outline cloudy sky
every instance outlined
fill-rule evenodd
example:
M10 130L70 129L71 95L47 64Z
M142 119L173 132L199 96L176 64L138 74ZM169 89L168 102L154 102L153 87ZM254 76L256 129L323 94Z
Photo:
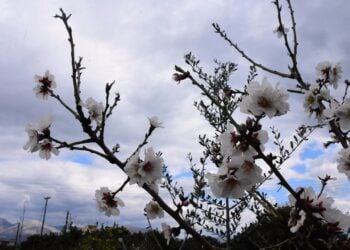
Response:
M264 1L243 0L181 1L102 1L53 1L0 1L0 65L1 81L0 102L2 109L0 116L0 179L0 216L16 223L21 216L24 203L26 208L25 218L41 220L45 196L51 196L48 207L47 222L53 225L63 224L68 209L76 223L93 223L97 221L146 227L146 221L143 217L143 208L150 198L136 186L127 186L120 196L125 202L127 207L121 209L121 217L108 219L95 210L94 191L102 186L118 188L126 178L122 172L101 159L87 154L62 150L59 156L48 161L40 159L37 154L31 154L21 149L26 141L25 125L47 114L54 115L52 135L71 142L85 137L71 116L54 100L42 101L35 98L32 90L35 85L32 77L36 74L42 75L47 69L56 76L57 92L69 105L73 103L70 76L69 50L66 32L61 21L52 17L62 8L68 13L73 13L70 20L77 46L76 53L84 58L83 63L86 68L83 77L82 95L84 100L91 96L100 101L104 100L104 83L116 80L116 89L121 95L121 101L108 125L106 141L111 145L117 143L121 145L120 159L125 159L141 141L148 128L148 117L157 115L165 126L155 132L149 143L157 150L161 150L167 165L177 181L186 187L192 186L186 156L190 151L197 160L202 150L197 142L198 134L214 133L193 106L193 102L201 97L199 91L187 82L178 85L171 80L174 64L187 68L182 57L190 50L200 59L204 68L212 73L213 59L224 61L230 60L239 64L239 70L231 79L232 86L240 86L246 79L249 65L214 32L211 23L216 22L252 57L272 68L286 72L289 63L282 41L272 32L277 26L276 11L270 0ZM311 0L307 1L296 1L295 8L299 41L299 64L305 79L310 82L315 81L315 65L323 59L342 63L345 78L350 73L348 19L350 3L346 0L330 1ZM319 191L317 176L323 176L327 173L337 177L326 190L336 197L336 204L345 211L350 210L349 195L344 191L344 187L349 188L346 177L336 172L336 161L339 148L333 147L325 154L322 144L327 136L326 129L317 132L315 137L297 151L283 169L283 173L294 186L310 185ZM313 122L303 110L300 97L290 95L291 111L288 116L265 122L266 129L273 124L277 124L283 135L289 138L299 124ZM263 189L272 193L272 200L282 203L286 201L285 191L277 192L276 181L271 181ZM264 76L287 87L293 86L293 82L283 80L259 71L258 81ZM246 117L237 113L237 120ZM291 26L288 18L285 26Z

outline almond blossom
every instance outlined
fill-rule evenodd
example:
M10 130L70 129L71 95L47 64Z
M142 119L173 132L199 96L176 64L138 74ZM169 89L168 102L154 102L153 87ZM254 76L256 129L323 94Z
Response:
M126 173L129 177L130 178L129 183L131 185L137 183L141 183L143 184L145 182L142 182L142 177L139 173L138 171L139 171L141 161L139 157L139 152L137 151L128 161L124 169Z
M288 32L289 30L289 28L286 28L282 25L280 25L272 32L276 34L278 38L280 38L284 35L283 34Z
M28 150L30 152L35 152L39 149L38 138L38 132L36 127L32 124L27 124L25 129L27 133L28 137L28 141L26 143L23 147L24 150Z
M350 228L350 216L347 214L341 213L343 212L338 209L334 208L329 208L331 209L326 210L323 216L328 225L329 228L335 231L339 231L348 232L348 231Z
M49 129L51 125L53 120L52 116L48 115L43 117L38 121L35 123L31 123L27 124L26 129L25 129L28 135L28 140L24 146L23 145L23 149L27 150L32 153L37 151L42 148L41 147L38 142L48 136L44 134L49 133ZM44 157L43 153L42 154Z
M43 139L39 144L39 155L42 159L46 159L47 160L51 158L51 153L57 155L59 154L59 150L57 149L49 139Z
M340 104L334 101L331 102L331 108L324 111L324 115L329 118L336 117L341 129L346 130L350 130L350 98L346 98L342 104Z
M262 174L262 170L259 166L254 163L254 158L250 155L244 155L242 156L235 156L231 157L227 165L229 169L238 170L242 171L240 179L243 184L244 183L246 190L250 190L255 184L260 183L263 179ZM244 181L243 183L242 181L243 179Z
M156 201L150 201L150 202L146 204L145 209L146 214L147 212L147 217L150 219L155 219L156 217L163 218L164 216L164 211L159 205Z
M95 192L96 204L98 211L102 212L109 217L112 215L114 216L118 216L120 214L119 207L123 207L124 206L124 202L119 198L113 195L112 191L109 188L105 187L101 187L100 190L96 190Z
M331 226L336 230L342 230L346 231L350 226L350 215L344 214L339 210L332 207L334 200L332 197L330 197L323 193L317 196L312 187L307 188L299 188L295 191L300 195L300 199L304 202L305 205L309 207L315 217L322 219L323 221L327 223ZM296 207L296 202L295 198L291 195L289 195L289 201L292 206Z
M169 245L172 234L172 232L171 228L168 224L164 223L161 223L162 230L164 235L164 237L167 241L167 245Z
M209 185L214 196L218 198L238 198L243 197L245 193L245 189L243 185L240 183L239 178L239 173L238 171L237 175L231 174L222 174L224 175L218 174L208 173L204 176L206 177L208 181L208 185Z
M239 156L235 156L230 158L229 162L224 162L218 169L217 174L209 173L205 175L208 181L208 185L209 185L214 196L220 198L235 198L237 199L242 197L245 195L245 191L249 190L256 184L262 180L261 172L261 168L254 164L253 160L250 156L246 157Z
M266 114L270 118L276 116L280 116L287 113L289 110L289 104L286 102L289 96L286 91L278 86L275 88L272 87L271 83L268 82L266 76L260 85L256 80L250 83L247 88L247 96L244 96L242 101L240 104L240 111L244 113L251 114L255 116L260 116Z
M319 90L318 86L311 86L309 90L304 94L304 101L303 105L306 112L310 114L315 113L316 117L321 121L324 117L323 112L325 109L325 107L322 101L327 101L331 99L330 92L328 89L323 88Z
M316 72L317 76L329 83L336 89L337 89L338 85L338 80L341 78L342 68L340 64L341 63L332 64L332 63L328 61L324 61L319 63L318 63L316 67Z
M148 118L149 120L150 126L153 128L163 128L162 126L162 122L159 121L157 116L153 116Z
M231 156L235 148L239 141L238 138L238 132L236 132L232 124L227 124L225 132L218 136L217 141L217 142L221 143L221 147L220 149L223 156Z
M237 131L234 128L232 124L227 124L225 132L218 136L217 140L221 145L220 149L221 153L224 157L229 157L235 155L241 155L241 154L254 156L252 155L256 154L255 150L250 146L246 147L248 146L242 147L240 144L241 137ZM261 151L264 151L264 146L268 141L268 133L264 130L260 130L253 132L251 136L253 140L255 140L259 145Z
M339 154L340 154L340 157L337 162L338 162L337 168L340 173L344 173L348 178L350 181L350 148L345 148L347 149L342 149Z
M98 102L92 98L91 97L86 100L86 102L82 105L87 108L90 116L90 119L95 121L98 125L100 125L102 121L102 114L104 110L104 107L102 102Z
M180 73L175 73L172 75L172 79L177 82L178 82L178 84L183 80L187 78L189 75L185 73L179 74Z
M301 226L302 227L304 224L304 222L306 218L306 213L302 210L301 209L298 213L295 208L292 208L290 212L290 217L288 221L288 226L290 227L290 231L293 233L297 232Z
M34 78L34 79L37 84L37 85L33 90L35 94L38 99L48 99L48 96L51 92L56 86L55 78L54 75L50 74L49 70L46 70L44 76L35 75Z
M140 186L146 183L153 189L156 191L155 186L157 186L157 182L161 179L162 175L163 165L163 159L159 156L156 155L152 147L145 149L145 157L144 161L140 160L138 152L130 158L125 167L125 171L130 178L130 184L136 183Z
M346 130L350 130L350 98L346 98L344 102L340 105L336 107L334 114L335 116L339 118L339 124L342 129Z

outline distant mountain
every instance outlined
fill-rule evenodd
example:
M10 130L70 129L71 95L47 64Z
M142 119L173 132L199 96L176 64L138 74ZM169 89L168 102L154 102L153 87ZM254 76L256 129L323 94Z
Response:
M20 228L23 232L19 235L21 236L21 240L24 240L30 236L36 234L40 234L41 230L41 225L43 224L39 221L35 220L25 220L23 224L23 228L22 225ZM18 227L17 223L16 223L0 231L0 239L13 240L15 240L18 228ZM58 232L60 231L53 227L45 225L43 230L43 234L56 233L60 233Z
M130 225L125 225L124 227L128 229L129 231L133 233L137 233L139 232L144 233L148 231L149 229L138 227L137 227Z
M15 240L18 228L18 223L13 224L3 218L0 218L0 240L6 240L13 241ZM42 222L37 220L25 220L23 226L20 227L23 233L19 233L20 240L22 241L26 240L29 236L37 234L40 235ZM57 226L51 226L45 225L44 227L43 234L58 233L62 232L63 225ZM139 232L144 233L149 229L127 225L125 226L130 232L135 233Z
M0 218L0 232L4 229L8 228L8 227L12 226L12 223L11 223L5 219L4 218Z

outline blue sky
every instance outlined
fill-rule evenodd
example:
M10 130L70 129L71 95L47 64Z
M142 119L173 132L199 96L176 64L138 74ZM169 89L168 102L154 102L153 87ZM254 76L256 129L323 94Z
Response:
M66 210L70 210L78 224L96 221L144 226L143 208L150 198L136 186L127 186L120 196L127 203L127 208L122 208L120 217L109 219L95 211L94 191L102 186L118 188L126 177L122 172L104 161L88 154L68 151L61 151L59 156L47 161L40 159L37 154L30 154L21 149L27 139L24 129L25 125L49 113L54 115L52 131L59 138L73 140L82 139L82 134L74 120L53 100L43 102L36 99L32 91L34 85L33 78L34 74L42 74L48 69L56 76L57 91L68 103L72 103L69 66L69 50L64 28L61 22L53 17L61 7L73 16L70 21L75 35L78 55L84 56L83 100L91 96L100 101L104 100L104 83L116 80L116 88L121 94L121 101L107 128L109 144L121 143L120 159L126 159L142 139L148 128L148 117L156 115L164 122L164 128L156 130L150 141L155 150L161 150L169 170L188 191L192 185L187 155L190 151L196 161L203 151L197 142L198 134L212 135L213 131L193 107L193 101L200 99L199 91L187 83L175 84L171 79L175 63L186 68L183 58L184 53L191 51L200 59L205 69L212 73L213 58L223 61L231 60L239 64L239 69L230 82L237 87L246 80L249 65L212 31L211 22L217 22L251 56L271 67L285 71L289 62L282 43L272 32L277 26L274 6L268 1L239 0L231 1L157 1L153 0L133 1L106 1L102 4L92 1L0 1L0 30L3 38L0 42L1 102L0 127L4 132L0 134L0 216L15 222L20 218L24 201L26 205L26 217L40 220L45 196L50 195L47 223L58 224L64 222ZM299 55L301 71L308 81L315 81L315 65L323 59L342 63L345 78L350 71L348 20L349 2L345 0L333 1L311 0L306 2L295 2L295 9L300 46ZM328 138L327 129L316 131L312 140L302 146L282 168L282 172L295 187L302 185L319 187L317 177L327 173L337 178L326 191L336 197L336 204L344 210L350 210L349 195L343 190L349 187L347 178L336 171L336 161L339 147L332 147L326 153L321 145ZM267 129L275 123L288 142L298 124L315 122L303 111L300 96L290 96L291 111L286 117L267 120L263 125ZM281 203L286 201L285 191L277 192L276 179L262 187L273 194L272 199ZM266 76L274 83L290 86L294 84L259 71L258 81ZM242 121L246 116L237 113L236 118ZM266 149L276 153L271 142ZM216 171L209 164L208 171ZM165 218L170 223L174 223L171 219Z

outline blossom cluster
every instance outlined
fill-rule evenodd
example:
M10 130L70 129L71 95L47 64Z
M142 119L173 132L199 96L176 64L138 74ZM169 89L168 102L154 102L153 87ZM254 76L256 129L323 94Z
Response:
M346 232L349 228L350 222L350 216L346 214L343 214L340 210L333 207L332 206L334 202L333 198L330 197L323 193L321 195L317 195L311 186L307 188L297 188L296 192L300 195L300 199L307 208L317 218L321 219L325 223L327 223L327 225L330 230L339 231L341 230ZM302 209L297 203L295 199L292 195L289 195L289 204L294 207L291 212L291 216L289 220L289 224L291 232L297 232L303 225L306 217L306 213Z
M39 151L39 156L44 159L50 159L52 153L58 156L59 152L58 149L55 147L50 138L50 128L53 119L52 116L45 116L35 123L31 123L27 124L26 129L25 129L27 133L28 137L28 142L27 140L26 144L22 147L32 153L38 151Z
M319 121L334 120L341 130L346 132L350 130L350 98L346 98L345 94L342 102L336 101L331 95L328 87L331 86L336 89L338 86L338 82L341 78L342 68L340 63L332 63L328 61L324 61L317 64L316 69L316 74L318 78L317 83L310 86L308 90L304 93L304 108L310 115L314 113L316 117ZM349 166L350 162L350 153L349 149L342 149L339 154L338 164L337 168L340 173L344 173L350 180L350 170ZM328 104L329 107L325 106Z
M214 196L219 197L240 198L244 196L246 191L248 191L254 186L263 180L262 174L262 170L255 162L254 156L258 154L256 147L262 152L264 151L264 145L268 140L268 133L261 129L261 125L255 120L248 118L246 122L243 126L245 131L236 131L232 125L228 125L225 132L218 137L217 142L220 143L220 151L223 157L223 161L221 165L218 169L217 173L207 173L206 176L209 185ZM253 115L259 119L265 115L271 118L286 114L289 110L289 105L287 101L289 96L285 90L278 85L274 88L266 78L263 78L262 83L254 81L249 84L246 89L246 94L243 98L239 106L241 112ZM255 144L255 148L250 145Z
M329 102L331 98L329 89L322 88L320 89L317 85L313 85L311 86L310 86L309 90L305 92L304 97L304 101L303 105L306 112L310 114L310 116L314 113L315 113L316 118L321 121L325 118L324 113L325 109L325 105L324 102Z
M346 127L347 123L349 123L349 129L350 127L350 117L347 117L346 111L349 109L349 100L345 100L342 104L340 104L334 100L330 93L328 86L329 85L336 89L338 86L338 82L341 78L342 68L339 63L333 64L328 61L324 61L317 64L316 69L316 74L318 78L317 83L310 86L308 90L304 93L304 108L306 112L310 114L315 113L317 119L321 121L328 118L336 117L340 119L340 125ZM330 108L326 108L326 103L330 103Z
M228 124L225 132L219 136L217 140L221 145L221 153L224 157L223 163L218 169L217 173L208 173L205 175L212 192L215 197L228 198L240 198L244 196L245 192L250 190L255 185L263 180L261 168L255 164L253 156L257 153L247 142L246 138L242 137L239 133L235 131L232 125ZM250 132L250 140L254 141L259 146L260 150L264 150L264 145L268 140L268 135L266 131L260 129L260 126L256 126L255 131ZM251 122L248 118L248 124Z
M337 89L338 85L338 80L341 78L342 68L339 62L334 64L328 61L324 61L319 63L318 63L316 67L316 73L318 77L331 85L336 89Z

